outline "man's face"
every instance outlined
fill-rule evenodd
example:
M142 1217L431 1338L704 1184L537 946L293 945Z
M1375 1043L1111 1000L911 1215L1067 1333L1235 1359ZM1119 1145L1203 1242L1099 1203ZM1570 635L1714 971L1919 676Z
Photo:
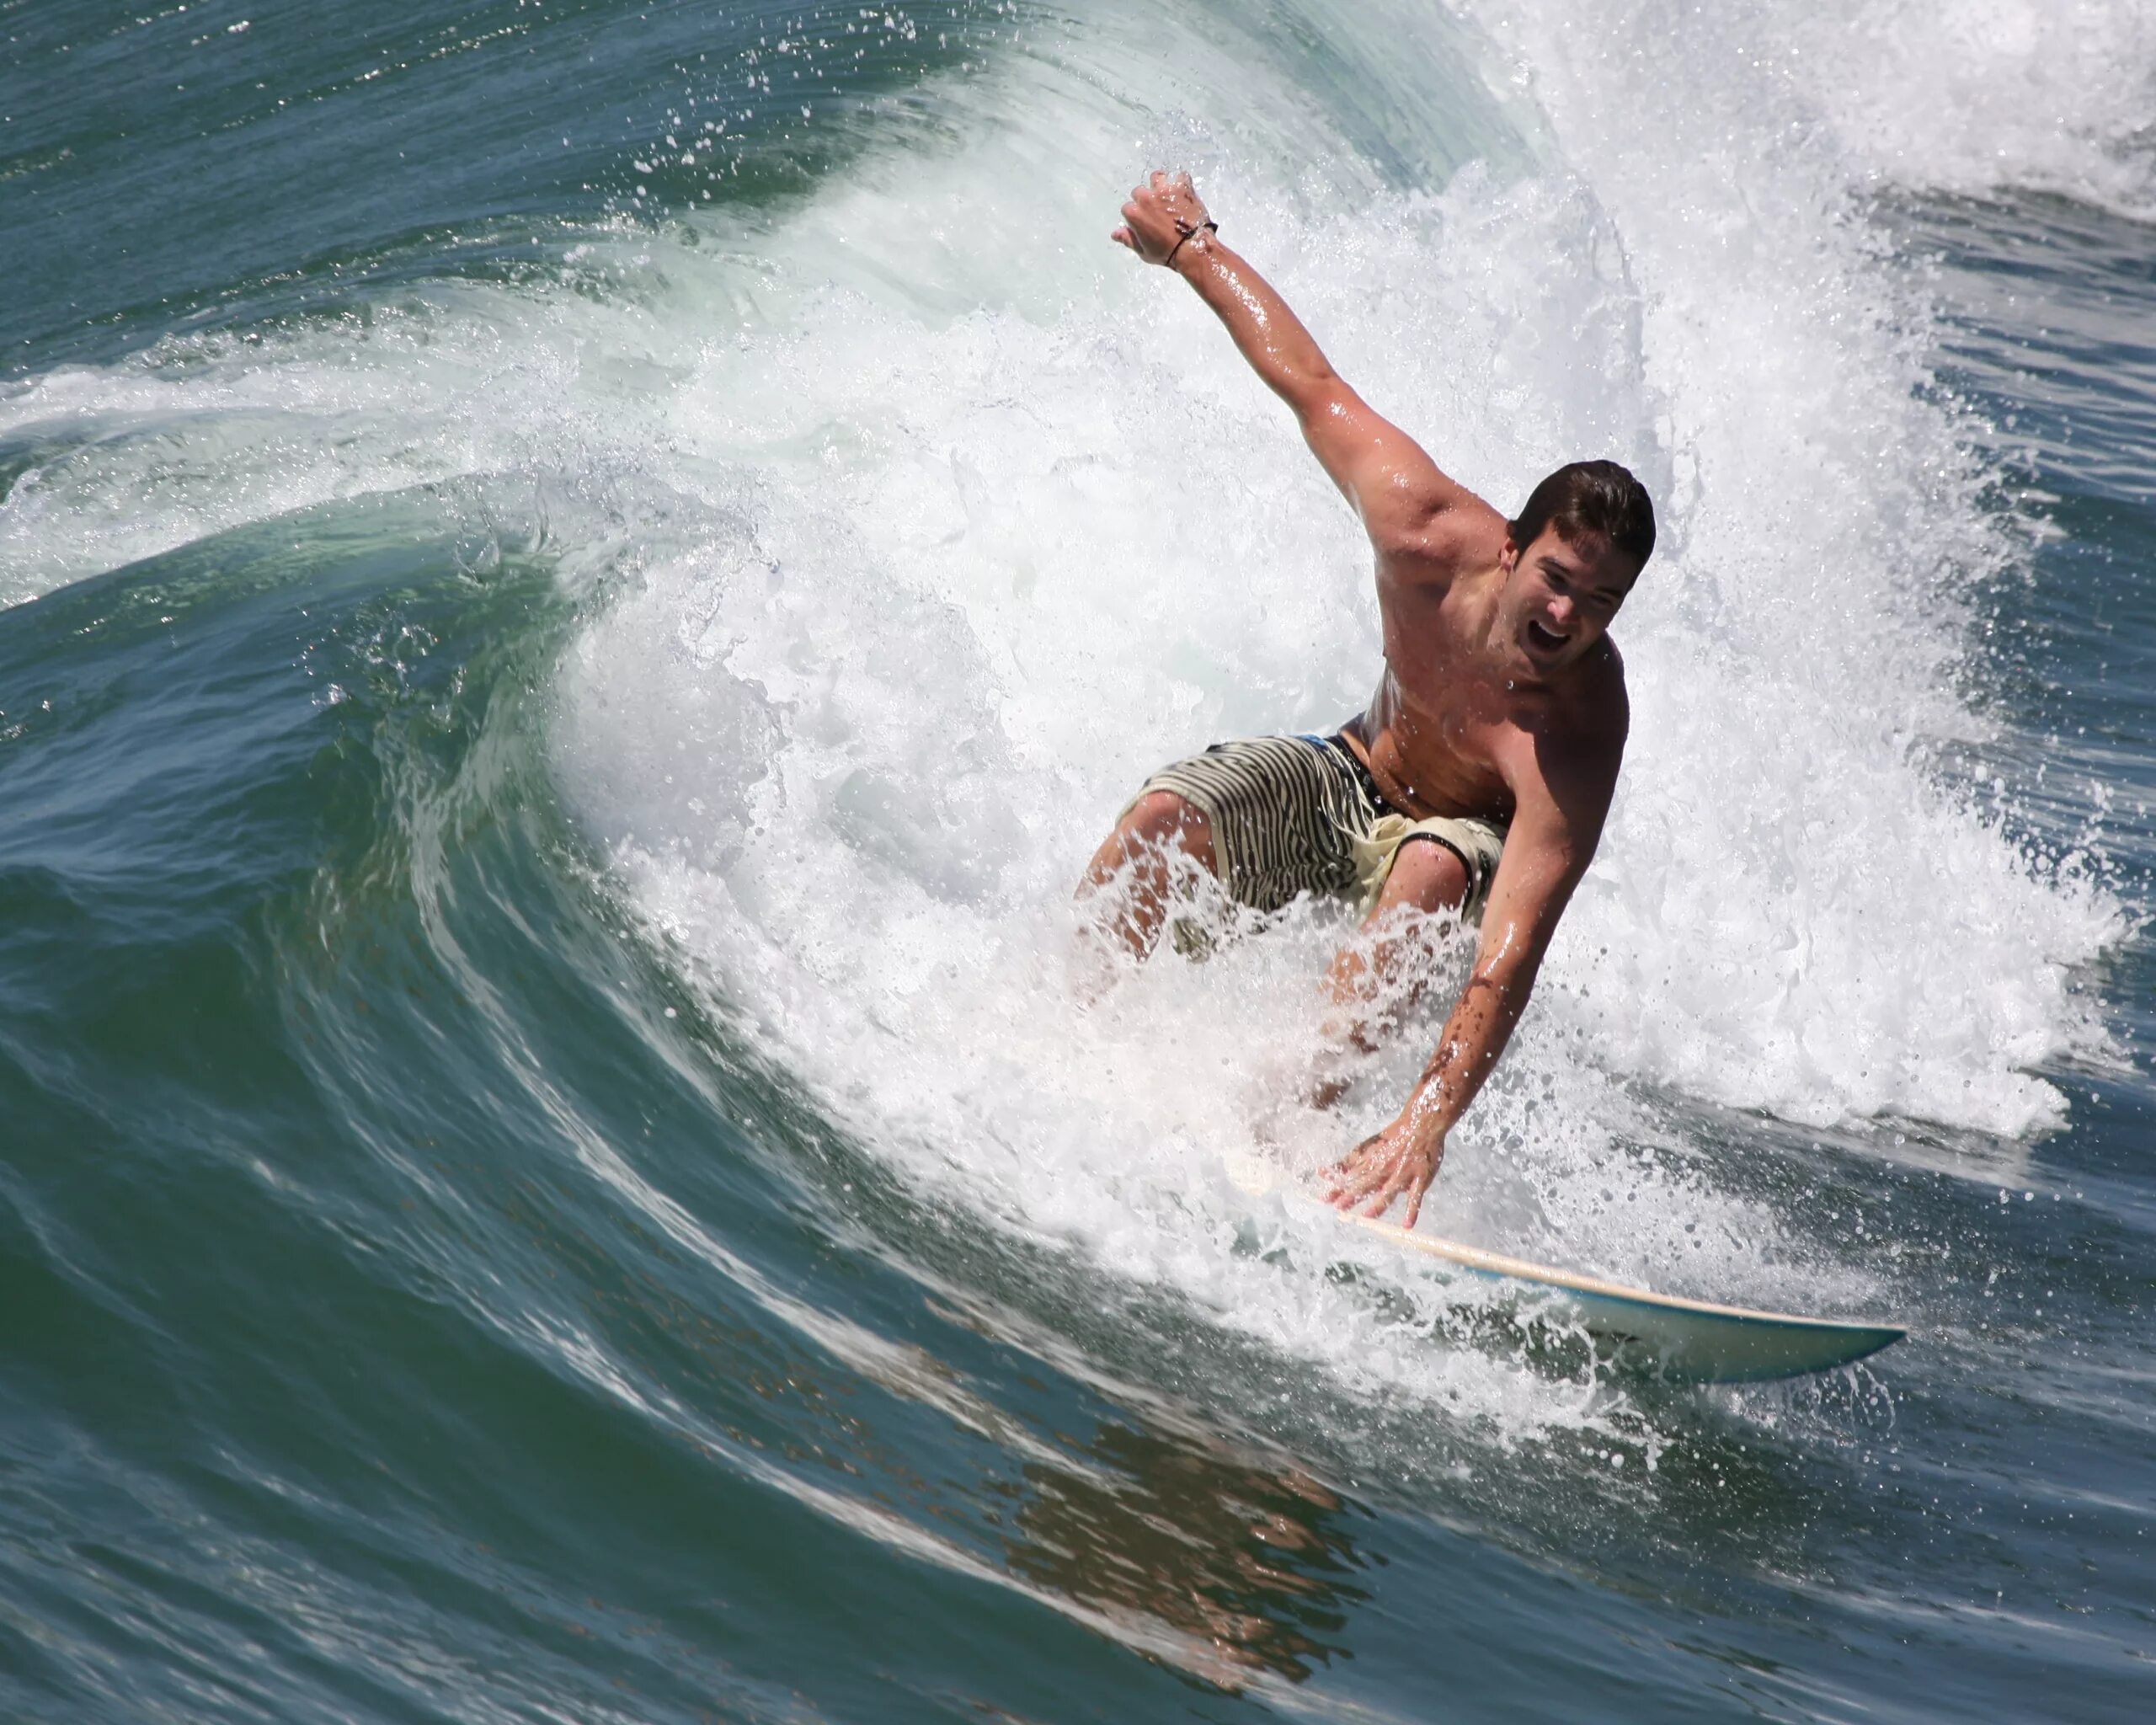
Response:
M1507 543L1507 582L1501 606L1501 629L1538 679L1578 663L1601 642L1638 573L1630 558L1614 549L1602 535L1588 533L1569 541L1554 527L1546 527L1524 551Z

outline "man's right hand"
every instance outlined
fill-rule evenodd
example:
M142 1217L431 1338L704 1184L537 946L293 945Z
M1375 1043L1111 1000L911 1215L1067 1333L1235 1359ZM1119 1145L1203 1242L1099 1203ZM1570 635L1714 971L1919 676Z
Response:
M1134 188L1121 211L1125 225L1113 230L1111 239L1130 248L1147 263L1165 264L1177 243L1210 219L1187 173L1171 176L1163 170L1154 170L1147 183Z
M1503 517L1441 472L1412 437L1374 412L1337 377L1305 327L1249 261L1201 229L1211 219L1187 175L1155 171L1132 192L1111 238L1150 263L1169 264L1223 321L1241 354L1262 382L1290 405L1310 445L1327 473L1357 510L1381 558L1422 579L1433 569L1448 579L1456 563L1464 527L1487 540L1502 536Z

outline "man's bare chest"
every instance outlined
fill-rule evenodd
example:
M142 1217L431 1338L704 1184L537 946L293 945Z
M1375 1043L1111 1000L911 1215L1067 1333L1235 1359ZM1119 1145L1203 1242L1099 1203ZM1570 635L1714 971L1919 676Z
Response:
M1396 679L1389 676L1370 712L1368 725L1373 768L1390 799L1414 814L1446 814L1499 818L1509 815L1513 798L1502 764L1513 736L1510 729L1457 702L1422 700Z
M1368 719L1373 769L1390 794L1415 812L1508 817L1513 800L1505 763L1523 745L1522 707L1533 708L1533 697L1506 681L1502 668L1491 664L1481 619L1465 607L1448 606L1435 597L1386 611L1386 671Z

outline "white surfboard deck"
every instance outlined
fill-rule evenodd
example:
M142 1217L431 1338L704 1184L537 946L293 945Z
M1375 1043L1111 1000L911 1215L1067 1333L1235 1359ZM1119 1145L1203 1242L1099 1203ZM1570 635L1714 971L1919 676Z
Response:
M1572 1311L1588 1334L1617 1345L1625 1360L1673 1381L1726 1383L1758 1381L1830 1370L1868 1357L1907 1334L1902 1326L1785 1314L1664 1295L1545 1266L1409 1230L1388 1221L1332 1209L1307 1194L1268 1164L1252 1160L1229 1166L1235 1183L1256 1197L1274 1194L1374 1235L1395 1247L1480 1277L1509 1281Z

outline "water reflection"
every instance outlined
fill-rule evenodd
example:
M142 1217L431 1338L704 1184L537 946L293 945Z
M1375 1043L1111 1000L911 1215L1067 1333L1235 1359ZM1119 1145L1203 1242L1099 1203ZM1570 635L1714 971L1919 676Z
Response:
M1203 1674L1233 1688L1243 1673L1270 1672L1297 1682L1347 1649L1340 1638L1348 1608L1367 1595L1348 1578L1362 1566L1345 1531L1342 1500L1294 1466L1265 1466L1218 1441L1194 1435L1166 1436L1104 1424L1081 1451L1097 1467L1082 1471L1034 1461L1005 1490L1017 1501L1007 1560L1017 1574L1117 1621L1140 1616L1212 1648L1220 1664Z

